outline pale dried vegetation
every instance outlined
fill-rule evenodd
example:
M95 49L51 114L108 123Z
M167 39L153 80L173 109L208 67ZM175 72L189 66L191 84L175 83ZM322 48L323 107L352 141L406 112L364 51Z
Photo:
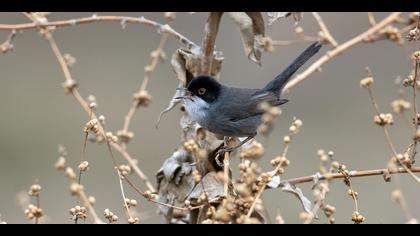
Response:
M358 201L363 199L352 182L352 178L382 175L385 181L395 182L395 190L391 193L392 201L400 205L406 216L405 223L418 223L410 211L400 185L399 174L408 174L419 184L420 180L416 175L420 168L415 166L416 148L420 138L420 115L417 111L416 94L419 88L418 73L420 62L420 51L411 52L412 69L409 73L401 72L402 79L398 79L396 83L405 87L391 106L393 113L382 113L374 95L374 73L367 67L367 77L360 80L360 86L367 91L375 112L372 122L383 130L386 143L389 147L391 159L378 163L380 169L368 170L349 170L351 163L344 164L332 151L317 150L320 162L319 171L313 175L287 179L279 179L291 163L288 154L290 146L303 127L303 120L295 118L282 141L283 149L276 157L259 159L264 155L264 146L255 140L243 146L238 153L226 153L221 159L215 156L222 143L232 147L239 140L230 138L224 140L205 130L191 120L188 114L184 113L181 119L182 143L164 162L157 174L157 185L153 184L142 170L145 166L144 162L134 159L135 154L128 154L127 147L134 136L134 131L130 130L130 124L137 109L146 108L153 99L147 88L149 81L158 65L167 58L164 50L166 42L175 38L182 45L171 57L171 65L182 88L196 75L205 74L218 78L223 60L222 52L214 51L219 24L230 17L239 27L245 54L251 60L260 65L262 53L273 53L275 47L310 41L319 41L326 45L326 53L293 78L285 89L289 91L321 68L328 68L328 62L359 44L387 40L400 44L407 43L419 45L420 35L420 16L418 12L406 14L392 13L381 19L376 19L373 12L366 13L366 19L372 27L343 43L337 41L319 13L257 12L237 12L233 13L209 12L201 46L193 42L170 26L176 18L176 12L164 12L164 24L141 17L94 15L82 18L56 21L48 21L49 13L39 12L34 13L22 13L30 22L23 24L0 24L0 30L10 32L9 37L0 46L2 53L9 53L14 49L13 41L14 37L23 37L22 32L33 29L49 44L64 74L63 90L75 98L87 115L86 125L80 129L84 132L83 149L79 164L76 168L68 164L68 155L64 146L59 146L59 157L54 167L68 179L70 195L75 197L75 205L68 210L69 222L116 223L136 224L142 221L135 208L139 208L137 200L126 197L125 188L131 188L138 193L138 198L143 198L156 205L167 223L199 223L208 224L231 223L243 224L268 222L264 213L264 203L261 197L267 189L278 189L296 196L302 206L302 212L299 216L303 223L337 223L333 214L341 208L327 203L332 181L340 179L348 189L347 193L354 206L354 211L348 213L349 222L362 223L367 220L363 214L367 209L360 209ZM65 28L94 22L119 22L124 29L127 24L138 24L157 28L162 37L157 48L151 51L149 64L144 67L144 76L140 88L134 93L130 108L124 118L124 126L113 133L106 125L105 116L99 115L95 95L84 97L78 92L78 83L72 78L71 69L77 61L72 55L62 53L54 38L54 32ZM94 143L106 146L114 167L121 191L121 204L126 212L126 216L117 216L109 209L95 209L96 198L88 195L81 178L84 173L91 170L86 153L87 145ZM46 213L40 204L41 196L49 193L42 191L41 185L36 181L27 194L31 197L20 202L26 206L24 212L27 218L35 223L41 223ZM407 150L396 150L388 128L395 123L393 116L401 116L412 132ZM290 24L289 18L293 19L298 40L273 40L265 34L264 13L269 25L281 22ZM265 111L259 133L268 136L281 112L280 108L262 104ZM314 36L307 35L298 22L312 18L319 24L319 33ZM306 197L298 184L313 182L313 199ZM159 118L178 104L180 100L174 99L182 92L177 89L174 97ZM257 160L270 162L272 169L264 170L258 167ZM231 166L229 160L237 154L241 160L238 167ZM132 181L136 177L144 183L142 187L137 186ZM275 218L277 223L286 223L279 213ZM238 179L232 179L232 172L238 173ZM318 217L320 211L324 214L326 221ZM412 97L411 101L406 100L405 94ZM366 115L367 123L372 118Z

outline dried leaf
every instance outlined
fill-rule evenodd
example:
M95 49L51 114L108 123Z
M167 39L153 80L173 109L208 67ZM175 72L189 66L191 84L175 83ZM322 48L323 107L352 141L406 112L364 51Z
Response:
M230 12L229 15L239 27L242 39L245 52L248 58L257 64L261 65L261 56L264 49L264 45L263 40L265 32L263 19L261 13L257 12Z
M285 18L291 15L292 15L295 21L295 23L299 22L302 18L303 14L302 12L268 12L267 14L269 18L268 23L269 27L270 26L276 21L281 18Z
M193 168L191 164L193 161L191 157L185 150L181 149L174 152L173 155L166 160L156 175L158 186L158 193L159 201L168 204L180 206L195 186L195 183L191 175ZM180 212L176 212L171 208L162 205L158 205L159 214L160 213L164 215L168 222L172 222L175 218L184 222L188 222L189 211Z
M189 196L190 201L191 200L196 200L200 197L203 192L203 187L204 185L204 189L207 193L209 199L213 199L224 196L224 182L217 178L217 173L215 172L209 172L209 173L205 175L202 179L202 184L198 184L193 190Z
M174 95L169 103L168 107L166 108L160 113L157 121L155 126L157 129L159 125L162 117L163 117L163 115L172 110L174 107L182 101L180 99L176 99L177 97L182 96L182 91L180 90L176 90ZM179 85L182 86L183 84L181 81Z
M274 170L270 172L274 175L273 176L270 182L266 184L267 188L277 188L282 187L279 185L282 185L280 175L276 174L276 173Z
M305 212L306 211L308 213L312 213L312 204L310 200L305 196L304 195L301 189L287 182L286 182L282 184L284 185L281 189L285 192L291 193L298 198L302 205Z

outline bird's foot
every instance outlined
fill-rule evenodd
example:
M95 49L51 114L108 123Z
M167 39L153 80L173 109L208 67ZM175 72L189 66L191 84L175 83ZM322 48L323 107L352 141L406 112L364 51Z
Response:
M215 160L217 164L221 167L225 166L224 165L223 161L222 162L221 159L223 160L224 157L224 154L227 152L231 152L235 150L237 148L227 147L221 147L216 153Z

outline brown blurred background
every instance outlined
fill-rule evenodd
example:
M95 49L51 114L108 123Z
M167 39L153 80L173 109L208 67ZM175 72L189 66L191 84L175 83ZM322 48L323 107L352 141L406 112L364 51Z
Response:
M16 203L16 194L22 190L27 191L36 178L42 186L41 204L51 223L70 223L68 209L75 205L75 199L69 195L67 179L52 167L58 158L57 145L64 144L69 152L68 160L75 168L80 158L83 139L83 128L88 118L86 114L71 96L65 95L61 86L64 79L55 57L45 40L39 37L36 30L26 30L14 39L15 50L0 57L0 212L2 219L10 223L27 223L23 211ZM374 112L366 91L359 87L359 80L366 76L364 66L370 66L375 78L374 89L382 111L391 112L389 103L397 97L397 88L393 82L398 75L406 76L412 66L408 56L415 50L414 43L405 42L403 47L387 41L358 45L324 66L321 73L316 73L285 96L291 101L282 107L283 111L270 138L257 137L266 145L266 156L258 162L263 169L268 170L270 160L282 151L282 140L294 116L304 121L301 131L291 145L289 155L291 165L283 176L289 178L316 173L319 163L317 149L334 150L337 160L346 164L349 169L363 169L384 168L390 156L382 131L371 122ZM69 53L78 59L72 72L83 96L94 94L98 101L98 113L106 116L107 128L115 132L122 128L123 118L130 106L132 94L137 90L143 78L143 68L149 61L149 53L157 47L160 36L155 29L140 25L129 24L124 30L119 23L96 23L56 29L54 36L63 53ZM148 109L141 108L136 112L131 127L136 136L127 150L139 161L139 165L155 183L154 175L164 161L180 143L179 108L164 117L158 130L153 128L158 114L168 103L177 85L170 63L166 60L152 75L148 90L154 97ZM261 67L248 60L244 54L238 28L225 14L222 21L216 44L225 57L221 74L222 81L228 85L242 87L261 87L281 71L308 43L277 47L273 53L263 55L263 63ZM97 198L96 208L100 215L106 207L122 218L124 213L117 177L105 147L89 144L86 150L91 169L82 177L87 193ZM360 211L366 218L366 223L402 223L406 221L403 210L391 201L390 195L394 187L394 183L385 183L381 176L353 179L354 188L359 194ZM366 13L320 13L330 30L339 42L343 42L370 27ZM287 223L299 223L300 204L292 195L278 190L269 190L263 196L272 220L280 212ZM351 223L353 204L342 181L334 181L326 201L337 208L335 217L337 223ZM207 13L178 13L172 27L197 43L201 43ZM407 174L400 177L405 197L414 217L420 217L420 188ZM155 214L156 207L139 197L127 186L127 197L139 199L140 222L145 223L164 223L163 217ZM280 20L267 29L267 35L280 40L296 39L292 18ZM403 123L400 117L395 117L396 123L390 130L397 149L401 151L410 143L410 131ZM311 14L305 13L300 24L308 35L316 35L319 29ZM24 23L28 21L19 13L0 13L0 24ZM97 13L103 15L143 16L164 23L163 13ZM94 13L52 13L49 20L69 19L92 15ZM171 37L165 49L168 58L181 45ZM309 183L300 185L307 196L312 197ZM8 32L1 31L0 41L6 40ZM387 13L374 13L379 21ZM321 216L319 223L325 222L325 218ZM325 46L319 55L327 51Z

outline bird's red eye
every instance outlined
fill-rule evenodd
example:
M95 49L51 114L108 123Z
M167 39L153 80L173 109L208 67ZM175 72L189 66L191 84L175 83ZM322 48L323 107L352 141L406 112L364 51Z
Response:
M206 91L206 89L205 88L202 88L198 89L198 94L200 95L204 95Z

